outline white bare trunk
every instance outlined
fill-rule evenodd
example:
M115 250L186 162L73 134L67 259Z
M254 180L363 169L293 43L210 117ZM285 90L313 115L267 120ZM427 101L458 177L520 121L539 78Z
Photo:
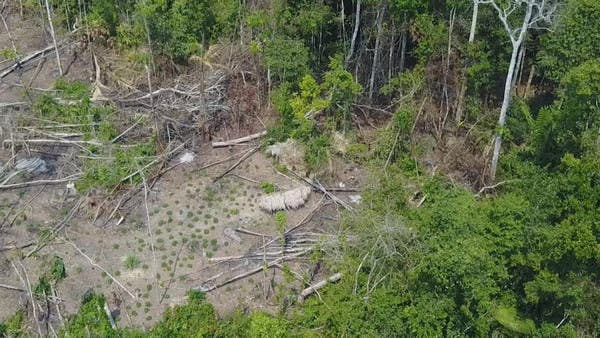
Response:
M56 55L56 59L59 72L60 76L64 75L63 74L63 73L58 46L56 39L55 32L51 15L50 7L48 1L49 0L45 0L45 5L48 19L50 28L51 35L55 49Z
M379 61L379 57L381 38L382 27L384 14L384 7L380 6L377 11L377 20L376 18L377 31L372 64L369 83L369 91L368 95L370 101L372 98L374 89L376 72L377 70L377 66Z
M394 57L393 59L394 53L395 41L395 37L394 33L396 27L392 26L392 33L390 39L390 43L388 59L388 82L391 81L392 76L392 72L394 61Z
M505 82L504 94L503 101L498 122L498 128L501 129L505 126L506 115L511 101L512 83L518 52L518 47L513 46L510 63ZM495 177L497 169L497 165L501 148L502 142L502 132L496 132L494 141L494 145L492 161L491 165L490 174L492 181L495 180Z
M355 21L353 33L350 45L350 49L346 58L345 63L346 67L348 65L351 59L354 52L357 37L359 29L360 23L361 0L358 0L357 3L356 8Z
M479 0L473 0L473 8L471 24L469 38L468 42L471 43L473 42L475 37L476 29L478 14L478 10Z
M502 130L505 124L507 112L511 102L513 84L515 69L517 65L517 58L526 35L527 30L531 23L533 9L535 0L529 0L521 26L516 37L514 35L514 31L510 26L507 15L505 15L506 11L501 9L494 3L492 3L496 9L505 28L510 37L512 45L512 52L505 82L504 95L497 127L499 130L495 133L492 161L490 169L490 177L493 182L495 179L500 152L502 144Z

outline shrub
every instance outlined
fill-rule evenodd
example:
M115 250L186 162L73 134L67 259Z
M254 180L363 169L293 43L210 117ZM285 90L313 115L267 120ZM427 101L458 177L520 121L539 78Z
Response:
M122 259L124 267L128 270L133 270L139 267L141 263L138 257L132 254L128 254Z
M260 186L264 193L269 194L270 194L276 191L276 186L273 184L269 182L261 182Z

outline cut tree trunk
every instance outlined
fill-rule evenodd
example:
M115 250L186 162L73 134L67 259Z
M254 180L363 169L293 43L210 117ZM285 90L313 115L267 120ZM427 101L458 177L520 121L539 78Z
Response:
M328 278L318 282L308 287L302 291L301 292L298 297L298 302L303 302L305 298L306 298L316 292L320 289L324 287L329 283L334 283L340 280L342 276L342 274L340 273L336 273Z

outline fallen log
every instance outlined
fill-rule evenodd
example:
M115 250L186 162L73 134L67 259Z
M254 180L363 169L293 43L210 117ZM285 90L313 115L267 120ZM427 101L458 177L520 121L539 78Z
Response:
M249 141L260 138L266 135L268 131L264 131L257 133L243 137L231 140L219 142L213 142L212 145L213 148L224 147L236 145L243 143L249 142Z
M52 44L41 50L36 51L21 59L16 62L11 66L4 69L0 75L0 79L2 79L10 74L17 69L21 67L26 63L36 58L41 55L43 56L46 53L54 49L56 45Z
M305 298L306 298L325 286L329 283L334 283L340 280L342 276L342 274L341 273L337 273L324 280L318 282L308 287L301 292L298 297L298 302L303 302Z

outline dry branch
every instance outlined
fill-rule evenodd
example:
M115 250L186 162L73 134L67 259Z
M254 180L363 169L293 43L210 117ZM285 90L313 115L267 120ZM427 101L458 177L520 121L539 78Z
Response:
M122 179L121 182L124 182L140 173L144 170L157 163L162 160L166 160L167 159L181 149L185 144L181 144L179 145L173 149L165 153L158 158L152 161L146 165L129 175Z
M85 196L79 199L63 219L52 228L51 231L47 232L37 241L37 245L30 251L25 255L25 259L29 257L40 250L62 230L71 219L79 208L85 199L87 197Z
M20 261L18 262L22 269L25 276L26 283L28 295L29 295L32 306L32 307L34 318L38 331L40 337L43 337L37 314L37 310L36 309L37 305L33 296L30 280L29 280L27 271L24 266Z
M30 241L17 245L9 245L1 247L0 246L0 251L4 251L11 250L27 248L35 243L34 241Z
M259 237L271 237L270 235L259 233L248 230L241 227L239 227L234 230L241 233L242 233Z
M8 107L17 106L29 105L31 103L27 102L10 102L6 103L0 103L0 108Z
M323 194L323 196L315 205L312 210L308 212L302 220L292 227L288 229L286 229L285 234L286 235L290 234L292 232L310 220L318 210L328 204L322 204L323 200L325 196ZM327 202L330 203L332 202Z
M197 169L194 170L196 171L200 171L214 166L220 164L230 161L241 155L245 154L247 151L248 150L241 152L240 152L233 155L224 159L213 162L205 165Z
M8 144L17 144L21 143L38 144L52 146L76 146L87 145L102 146L102 143L97 141L73 140L48 139L28 139L10 140L8 139L3 141L3 145L5 146Z
M272 261L264 266L260 266L251 270L233 277L223 282L206 287L200 286L192 289L197 290L204 292L209 292L234 282L245 278L255 274L261 271L266 268L267 269L273 267L277 265L281 262L291 258L297 257L305 254L311 251L311 249L308 249L301 252L291 255L283 257L278 258Z
M475 196L477 197L481 195L483 193L488 190L492 190L507 183L514 181L515 180L505 180L507 181L502 181L497 183L493 185L487 186L482 187Z
M0 288L8 289L10 290L26 292L27 290L22 288L10 285L4 284L0 284Z
M245 143L259 138L265 136L267 133L267 131L264 131L257 133L243 137L231 140L219 142L213 142L212 145L213 148L224 147L241 144L241 143Z
M217 181L226 175L233 170L254 153L259 150L259 147L254 147L246 152L240 159L221 174L215 178L214 177L213 182Z
M75 174L61 179L45 180L38 180L26 182L10 184L4 184L0 185L0 190L12 189L26 187L34 186L38 185L57 184L68 182L78 179L83 175L81 174Z

